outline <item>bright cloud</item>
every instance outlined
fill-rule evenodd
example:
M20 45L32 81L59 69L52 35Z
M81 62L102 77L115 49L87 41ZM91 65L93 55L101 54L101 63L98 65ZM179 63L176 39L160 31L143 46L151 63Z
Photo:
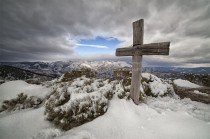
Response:
M108 47L103 45L99 45L85 44L75 44L78 46L84 46L98 48L107 49Z

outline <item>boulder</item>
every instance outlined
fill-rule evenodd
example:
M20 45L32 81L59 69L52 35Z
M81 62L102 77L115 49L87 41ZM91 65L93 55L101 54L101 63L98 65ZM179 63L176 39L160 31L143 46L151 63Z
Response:
M194 101L202 102L208 104L210 103L210 87L206 87L197 85L186 80L176 79L178 80L174 80L173 83L174 90L177 95L180 96L181 99L185 98L189 98Z

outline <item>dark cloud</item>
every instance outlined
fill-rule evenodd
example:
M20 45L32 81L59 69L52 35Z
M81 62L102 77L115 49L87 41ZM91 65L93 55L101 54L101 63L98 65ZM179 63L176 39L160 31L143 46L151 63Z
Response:
M171 54L168 58L164 57L154 57L145 59L147 63L154 64L153 60L159 59L158 64L167 64L172 63L176 66L175 61L182 63L210 63L209 55L210 35L210 4L209 0L151 0L93 0L89 1L85 0L17 0L0 0L0 61L32 61L45 60L49 61L56 60L72 59L80 55L74 52L75 45L80 38L91 38L96 36L113 37L117 38L123 42L119 46L130 44L132 43L132 28L131 23L136 20L141 18L145 18L145 43L160 41L171 41ZM109 59L110 54L104 54L100 57L99 55L83 57L83 59L102 59L107 57Z

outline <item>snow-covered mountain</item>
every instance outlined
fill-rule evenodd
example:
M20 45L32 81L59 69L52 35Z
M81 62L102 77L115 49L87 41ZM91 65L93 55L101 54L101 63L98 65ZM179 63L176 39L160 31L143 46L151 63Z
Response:
M51 75L49 74L55 74L59 75L62 74L64 69L72 63L71 61L67 62L59 61L55 62L2 62L1 61L0 66L5 65L16 67L22 69L28 70L38 73Z
M99 71L103 70L105 67L107 70L114 69L127 67L131 67L131 65L123 61L116 61L118 62L112 61L77 61L79 62L74 62L68 66L69 70L74 69L88 68Z
M74 70L78 70L83 68L87 68L92 70L97 71L98 75L102 75L106 74L107 75L111 75L113 70L115 69L127 67L131 67L131 65L123 61L116 61L118 62L112 61L74 61L76 62L71 61L65 62L61 61L57 61L57 62L15 62L4 62L0 63L0 68L0 73L8 69L6 69L5 65L8 66L16 67L19 69L21 69L31 71L35 73L48 75L51 76L55 76L55 75L59 76L65 72L68 72ZM1 67L3 67L4 66L4 68L1 68Z
M113 70L123 68L127 68L131 69L131 65L123 61L116 61L118 62L112 61L91 61L93 62L89 61L77 61L79 62L75 62L71 64L67 67L66 66L65 71L80 70L78 69L86 68L96 71L98 74L98 76L110 76L108 77L112 76L113 72Z
M100 77L112 77L113 71L113 70L121 68L128 70L131 70L131 64L127 62L123 61L65 61L67 62L62 61L59 61L55 62L4 62L0 63L0 79L4 80L5 79L22 79L20 80L27 79L31 79L31 77L36 77L37 76L41 78L42 78L46 76L54 77L58 77L62 75L63 73L72 71L73 70L78 70L84 68L93 70L97 72L97 76ZM210 68L206 67L194 68L189 68L167 67L144 67L142 72L147 72L152 73L158 77L167 79L168 78L175 79L179 78L186 79L199 84L201 85L210 86ZM4 66L6 65L19 68L17 69L19 70L12 70L13 74L6 74L12 69ZM26 72L31 71L34 75L32 76L30 72ZM28 70L27 71L21 71L21 69L26 70ZM16 75L20 75L21 72L21 77L16 76ZM40 73L42 75L44 76L40 77ZM37 72L39 75L36 75Z
M58 61L54 62L0 62L0 66L5 65L7 65L23 69L32 71L37 73L52 74L62 75L65 71L70 71L74 69L84 68L88 68L100 71L101 72L105 72L111 69L111 70L117 68L130 67L131 65L130 63L123 61ZM180 73L185 74L183 73L203 74L210 74L210 68L208 67L189 68L173 67L145 67L144 66L143 71L149 72L172 73Z

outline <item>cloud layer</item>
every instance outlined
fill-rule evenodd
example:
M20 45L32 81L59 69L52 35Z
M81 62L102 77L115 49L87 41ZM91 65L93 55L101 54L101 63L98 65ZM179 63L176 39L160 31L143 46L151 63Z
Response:
M79 55L74 50L78 45L80 39L84 39L93 38L97 36L110 37L116 38L122 42L119 47L132 45L132 22L141 18L145 19L145 31L144 42L148 43L166 41L171 41L170 57L159 56L145 57L145 62L154 66L157 61L157 65L164 64L174 65L185 64L197 64L210 65L210 1L208 0L152 0L93 0L90 1L84 0L20 0L16 1L12 0L0 0L0 61L38 61L42 60L47 61L74 59ZM113 54L94 55L81 57L84 59L104 59L108 58L117 59Z

